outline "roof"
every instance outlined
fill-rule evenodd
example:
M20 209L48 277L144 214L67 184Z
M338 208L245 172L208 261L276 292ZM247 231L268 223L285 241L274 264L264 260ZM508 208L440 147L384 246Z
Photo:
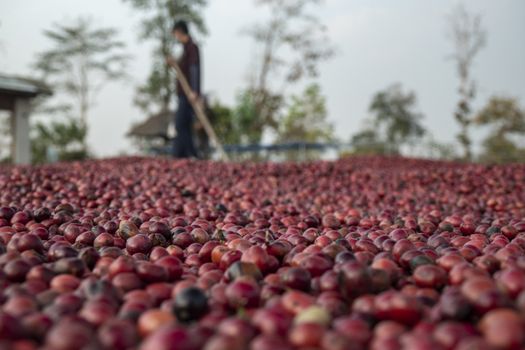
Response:
M32 79L15 76L4 75L0 73L0 93L24 97L35 97L42 94L47 95L51 95L52 91L50 87L45 84L44 82Z
M170 122L174 117L175 112L171 111L161 112L151 116L145 121L141 123L134 125L128 133L127 136L135 137L154 138L159 137L168 139L168 129Z

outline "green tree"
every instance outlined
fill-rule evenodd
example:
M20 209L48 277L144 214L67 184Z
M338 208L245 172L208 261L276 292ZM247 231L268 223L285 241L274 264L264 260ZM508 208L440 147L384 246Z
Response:
M62 115L75 120L64 124L64 130L74 131L69 128L73 123L84 132L74 133L75 137L82 137L80 141L84 146L84 154L87 148L86 139L90 109L95 104L97 95L107 83L126 77L126 65L129 58L124 52L125 46L123 42L117 39L118 31L112 28L96 28L89 18L80 18L71 24L54 24L52 29L44 31L44 35L51 43L51 47L37 54L34 67L44 81L54 88L56 98L51 102L39 106L39 112L55 116ZM51 129L58 126L51 123ZM46 138L50 143L54 138ZM40 135L39 125L36 133ZM42 147L48 146L40 143Z
M496 96L491 98L485 107L476 114L474 121L479 125L490 125L494 133L503 135L506 134L521 134L525 133L525 113L515 98L503 97Z
M317 84L310 84L300 96L292 95L290 105L286 114L280 121L278 130L277 139L279 142L290 141L318 142L335 140L333 127L327 120L326 101L325 97L321 95L320 86Z
M455 118L459 124L460 130L457 138L463 149L465 160L470 160L472 156L471 146L472 142L469 133L469 129L472 123L472 102L476 95L476 83L471 76L471 72L475 57L486 46L487 37L485 29L483 28L481 16L470 13L460 4L449 17L449 36L454 46L454 51L452 58L456 65L460 83L459 88L459 92L460 98L456 107Z
M481 162L495 163L523 162L525 158L525 148L517 146L517 144L507 137L503 137L499 135L492 134L483 141L483 146L484 150L480 158Z
M112 28L96 28L89 18L80 18L74 22L69 24L54 24L52 29L44 30L44 35L52 44L51 48L41 52L37 56L34 67L44 80L54 89L56 98L51 101L37 102L37 112L52 115L55 120L49 123L40 122L34 125L32 141L33 161L39 163L46 161L48 151L53 150L57 151L58 160L68 160L83 159L88 156L87 138L89 113L96 101L97 95L107 83L126 78L126 65L129 58L124 52L125 48L124 43L117 39L118 31ZM63 121L56 120L61 117Z
M236 126L238 137L238 143L253 144L260 143L266 127L266 120L262 118L257 103L256 97L251 90L245 90L238 94L236 100L236 104L233 110L233 119ZM267 106L273 105L274 106L281 105L282 96L274 95L272 96L267 96ZM277 123L273 122L273 127L277 128Z
M145 112L150 113L162 111L170 111L173 107L173 99L176 87L175 82L175 73L165 62L166 55L170 53L175 44L175 40L172 35L172 28L174 21L184 20L191 24L200 34L206 34L206 27L201 13L208 0L122 0L128 3L134 8L144 13L139 36L140 40L149 40L155 43L152 55L152 64L150 73L145 83L138 87L135 98L135 104Z
M210 113L208 113L218 138L225 144L236 144L240 142L240 137L237 126L235 125L233 117L233 109L223 104L218 101L214 101L210 107Z
M387 146L383 140L381 140L377 132L372 128L365 128L365 129L352 136L351 142L352 148L352 154L365 155L384 155L388 153Z
M425 130L421 122L423 115L415 110L417 99L414 92L404 92L400 84L396 84L384 90L379 92L374 96L369 109L372 115L372 122L377 136L386 146L390 153L399 154L402 146L408 145L412 145L417 141L425 134Z
M53 121L47 124L40 122L36 124L32 133L32 139L31 143L33 163L37 164L46 162L49 156L48 152L56 152L56 160L65 161L78 160L87 158L88 154L83 142L85 140L87 129L81 125L78 119L71 118L67 118L63 121Z
M518 102L515 98L501 97L492 97L484 108L475 115L474 120L477 125L489 127L491 131L488 136L483 142L483 152L481 156L482 161L499 163L504 162L523 161L525 158L525 148L522 148L514 139L525 136L525 112L520 106Z
M425 138L418 148L419 152L415 156L434 159L449 160L455 160L460 159L456 151L454 144L441 142L435 140L431 134L427 134Z
M307 77L317 77L319 63L331 57L333 52L326 34L326 28L314 14L310 13L310 8L318 4L320 0L255 0L257 5L261 5L269 10L270 18L249 28L246 33L255 42L255 60L252 64L251 74L248 87L243 95L250 94L248 98L253 106L256 116L253 121L259 121L250 127L252 129L263 129L268 127L277 131L279 115L285 101L284 97L289 87Z
M220 140L226 144L247 144L258 143L262 137L263 129L261 123L257 118L253 99L253 95L247 92L242 92L237 95L234 107L229 107L222 104L217 100L211 105L209 114L216 132ZM256 125L261 125L261 128L253 127Z

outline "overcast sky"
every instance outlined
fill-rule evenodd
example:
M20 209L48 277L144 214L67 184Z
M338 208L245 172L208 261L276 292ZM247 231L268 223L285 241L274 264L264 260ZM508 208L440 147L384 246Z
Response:
M446 59L452 48L446 37L446 16L459 1L452 0L328 0L318 13L322 21L328 26L330 39L337 49L338 55L322 67L320 79L322 89L327 98L329 118L335 125L339 137L346 140L361 127L371 98L375 92L397 82L417 93L420 111L425 114L425 124L439 141L452 142L457 129L453 116L458 84L453 63ZM136 35L141 15L119 0L0 0L0 73L31 75L30 65L35 53L49 46L42 34L42 30L50 27L52 23L74 19L81 15L91 15L97 25L118 27L134 58L129 68L132 81L125 84L111 84L105 88L90 116L90 146L98 156L108 156L130 151L130 145L124 135L132 123L145 118L132 103L135 86L144 80L149 71L151 45L137 41ZM479 54L474 71L480 90L476 102L478 108L493 94L516 96L525 106L525 0L463 0L467 8L483 15L484 22L489 34L487 47ZM241 28L265 18L253 5L254 0L210 0L205 15L210 34L202 42L205 75L204 90L212 93L225 103L232 104L237 91L244 86L253 47L249 39L240 35ZM484 133L479 130L475 136L478 140Z

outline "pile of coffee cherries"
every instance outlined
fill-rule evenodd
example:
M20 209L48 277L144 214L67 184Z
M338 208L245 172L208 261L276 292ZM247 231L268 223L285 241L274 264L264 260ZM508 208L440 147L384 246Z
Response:
M36 349L243 350L320 349L324 350L383 349L520 349L525 347L525 165L490 166L398 158L362 157L329 162L291 163L228 163L163 159L123 158L31 167L0 167L0 349Z

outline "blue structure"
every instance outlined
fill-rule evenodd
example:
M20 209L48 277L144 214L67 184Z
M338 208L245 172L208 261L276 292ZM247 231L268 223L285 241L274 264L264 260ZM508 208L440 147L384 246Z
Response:
M290 142L288 143L284 143L264 145L260 144L236 145L224 145L223 147L226 153L231 154L239 154L237 155L246 154L273 153L295 151L299 152L306 151L319 151L321 152L331 150L339 151L351 146L347 144L335 143L320 143L298 142ZM170 147L158 147L150 149L152 154L159 155L170 155Z

